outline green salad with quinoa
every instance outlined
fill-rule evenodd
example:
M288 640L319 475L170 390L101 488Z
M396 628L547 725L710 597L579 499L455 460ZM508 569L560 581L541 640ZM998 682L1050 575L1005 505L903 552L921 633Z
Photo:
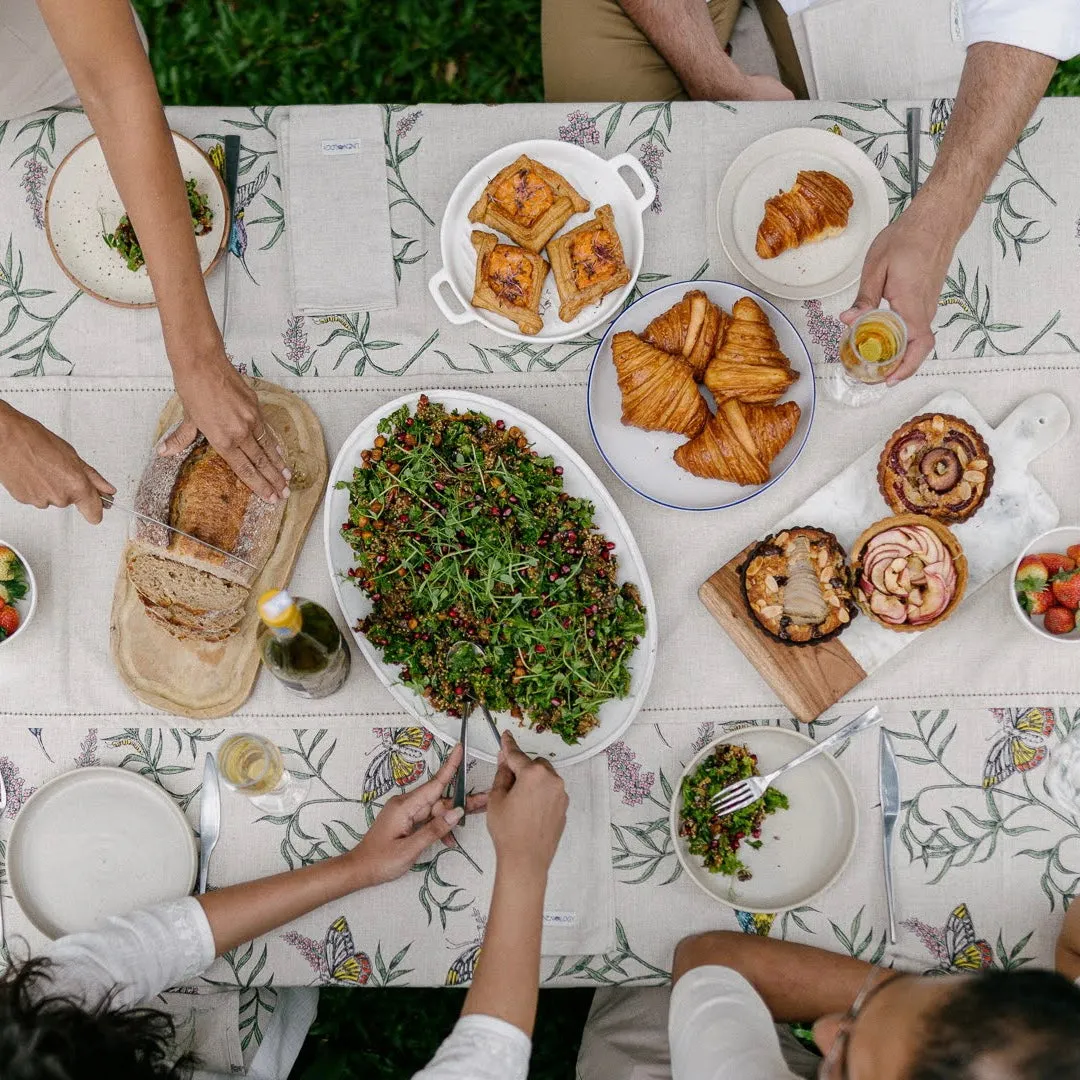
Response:
M113 233L102 232L102 238L107 246L115 250L126 260L127 268L132 271L138 271L145 263L144 255L133 227L126 213L120 219ZM192 178L185 181L188 202L195 236L203 236L211 231L213 220L213 213L207 196L198 191L196 180Z
M789 806L788 797L773 787L767 788L763 797L736 813L718 818L711 806L711 799L729 784L758 775L757 758L747 747L721 742L683 783L679 835L689 840L690 854L703 857L705 867L711 872L735 877L740 881L747 881L753 876L737 853L743 842L756 849L763 845L761 835L765 817Z
M592 503L563 491L562 467L531 450L524 431L476 412L456 413L422 395L414 414L407 405L380 421L374 445L364 451L351 481L337 484L349 490L349 520L341 530L356 556L347 576L371 598L372 611L356 625L382 652L386 663L400 666L400 678L438 710L458 717L478 700L540 731L550 730L572 745L596 728L601 704L630 692L630 659L645 630L645 611L635 585L619 582L615 545L596 529ZM482 655L452 646L463 640L479 646Z

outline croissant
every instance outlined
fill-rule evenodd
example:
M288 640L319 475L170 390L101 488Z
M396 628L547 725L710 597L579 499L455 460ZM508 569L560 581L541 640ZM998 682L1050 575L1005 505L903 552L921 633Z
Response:
M769 480L771 463L793 435L800 419L801 411L797 403L789 402L779 405L745 405L736 400L728 400L723 403L715 417L709 419L699 435L678 448L673 455L676 464L697 476L731 482L744 486L759 485Z
M700 381L715 349L722 339L730 317L700 290L692 290L671 308L651 321L640 336L644 341L673 355L681 357L690 367L696 380Z
M686 364L671 355L644 342L633 332L619 332L612 338L612 353L622 397L622 423L648 430L670 431L691 438L700 432L710 412Z
M776 401L799 376L782 351L766 314L751 297L742 297L734 304L731 317L721 343L705 370L704 383L718 402L728 398L736 398L755 404L770 404Z
M793 188L768 199L765 204L764 216L758 228L755 249L761 259L771 259L789 249L836 235L847 226L849 212L855 200L850 188L841 180L828 171L799 171Z

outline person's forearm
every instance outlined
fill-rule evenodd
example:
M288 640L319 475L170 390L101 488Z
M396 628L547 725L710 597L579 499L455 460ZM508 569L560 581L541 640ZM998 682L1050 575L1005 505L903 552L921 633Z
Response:
M1056 944L1055 967L1058 972L1073 981L1080 979L1080 902L1074 901L1069 907Z
M701 100L720 100L740 98L745 77L718 41L704 0L619 0L620 5L676 73L691 98Z
M153 287L170 360L174 365L221 351L221 340L204 285L184 182L147 56L144 51L127 0L38 0L39 6L104 151L111 174L140 242Z
M521 868L499 865L481 952L461 1015L483 1014L504 1020L531 1036L533 1030L537 1005L544 893L546 888L546 874L533 868Z
M848 956L794 943L735 932L717 931L686 939L676 949L672 975L675 982L695 967L714 964L734 969L749 981L764 1001L777 1022L811 1021L832 1013L843 1013L849 1008L872 970L872 965Z
M367 884L360 855L356 853L334 857L307 867L206 893L197 897L206 915L212 931L217 955L275 929L318 908L353 892Z
M972 221L988 189L1041 98L1057 63L1052 57L1008 45L984 42L969 47L958 92L934 166L911 207L919 213L933 214L935 227L956 243Z

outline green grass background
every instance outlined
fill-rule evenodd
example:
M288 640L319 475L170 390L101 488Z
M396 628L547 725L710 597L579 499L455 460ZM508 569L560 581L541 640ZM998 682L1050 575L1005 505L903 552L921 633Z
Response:
M362 102L503 102L543 100L539 30L540 0L259 0L134 0L152 43L151 56L164 102L179 105L272 105ZM300 1080L404 1080L424 1066L456 1019L465 993L459 990L389 989L382 991L325 991L319 1015L293 1076ZM590 990L542 990L530 1076L535 1080L572 1080L578 1042L591 997ZM1080 59L1061 66L1049 90L1055 95L1080 95Z

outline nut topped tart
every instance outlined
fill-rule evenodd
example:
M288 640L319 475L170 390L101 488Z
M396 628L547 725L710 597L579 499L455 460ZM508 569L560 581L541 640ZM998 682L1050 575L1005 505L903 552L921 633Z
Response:
M833 534L814 527L793 527L768 536L752 549L740 571L743 594L752 617L766 633L785 644L798 645L817 644L839 634L859 611L850 589L844 551Z
M972 516L985 500L992 486L994 467L986 443L973 426L954 415L927 413L916 417L901 426L888 440L879 460L878 481L882 495L896 514L921 514L948 523L962 522Z
M874 523L857 539L852 556L852 578L858 603L875 621L892 630L910 632L927 629L947 619L962 597L967 581L967 562L959 544L949 529L933 518L911 514L903 514Z

